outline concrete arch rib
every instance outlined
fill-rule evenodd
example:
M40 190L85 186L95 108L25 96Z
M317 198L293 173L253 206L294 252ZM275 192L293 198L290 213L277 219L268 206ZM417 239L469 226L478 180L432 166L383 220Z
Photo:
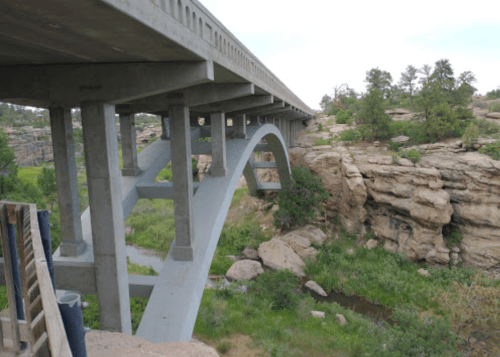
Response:
M235 139L227 142L227 160L228 174L224 177L211 177L207 175L202 182L194 197L195 236L196 250L194 262L173 261L171 252L167 257L151 295L141 322L137 331L137 335L152 342L190 341L194 327L209 270L232 198L241 175L254 149L262 139L266 140L275 157L280 178L281 184L285 185L290 179L290 169L285 142L278 129L273 125L248 127L247 132L249 139Z

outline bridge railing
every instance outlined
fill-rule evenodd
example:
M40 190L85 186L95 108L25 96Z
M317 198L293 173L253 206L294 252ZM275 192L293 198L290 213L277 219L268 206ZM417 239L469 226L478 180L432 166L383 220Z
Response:
M245 70L254 76L275 91L273 94L279 93L286 94L285 100L307 112L311 110L290 90L289 90L283 82L277 77L245 46L221 23L200 3L195 0L150 0L151 3L155 5L162 11L190 30L201 39L217 50L220 55L241 69Z
M21 350L21 342L28 343L29 356L44 356L71 357L72 355L52 284L41 239L38 222L36 205L32 204L13 203L0 201L0 234L4 265L9 308L9 317L0 317L0 347L17 352ZM11 240L17 238L17 252L19 256L20 284L14 276L12 263L17 264L16 244ZM18 300L16 307L16 294L21 297L21 289L24 300L24 321L18 318L18 306L22 306L22 302ZM14 229L16 234L12 234Z

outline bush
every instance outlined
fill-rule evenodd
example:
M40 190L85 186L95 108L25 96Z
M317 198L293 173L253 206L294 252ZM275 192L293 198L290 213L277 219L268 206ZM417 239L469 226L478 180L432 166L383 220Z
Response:
M362 137L358 129L354 128L355 129L349 129L342 132L338 134L338 139L341 141L353 142L357 142L361 140Z
M457 231L452 232L450 236L449 238L448 236L447 243L448 247L450 250L454 247L459 247L463 239L461 234L459 230L455 230Z
M500 112L500 103L493 103L488 106L488 110L491 112Z
M276 227L291 228L301 225L310 219L314 218L317 212L320 208L319 203L327 200L329 196L328 192L322 187L322 179L311 174L311 171L305 167L297 167L292 169L292 176L289 185L281 188L283 189L279 192L278 201L279 208L274 214L274 223Z
M471 123L467 128L465 131L464 135L462 137L463 146L466 148L471 148L473 143L479 138L479 130L478 126L473 123Z
M419 162L421 158L420 153L420 151L416 149L410 149L408 150L407 150L400 152L400 156L404 158L406 158L412 162L415 163Z
M352 110L348 109L349 110L341 110L337 113L336 118L336 123L339 124L346 124L348 120L352 117L353 113Z
M399 142L388 141L388 149L391 150L395 151L399 151L399 148L403 146L403 143Z
M321 132L324 130L324 129L322 124L320 122L318 125L318 130L316 131Z
M474 120L473 123L478 126L480 135L486 135L497 134L500 130L500 126L497 124L493 122L489 122L489 121L485 119L482 119L478 120Z
M486 98L489 99L496 99L500 98L500 87L499 89L493 90L489 92L486 93Z
M272 301L272 309L277 310L293 309L297 308L299 301L299 297L297 293L297 289L298 279L292 271L288 270L281 270L273 271L269 270L258 276L255 283L251 284L251 288L258 294Z
M486 146L480 149L479 148L479 153L483 154L488 155L495 160L499 160L500 158L500 141L498 141L490 144L486 144Z

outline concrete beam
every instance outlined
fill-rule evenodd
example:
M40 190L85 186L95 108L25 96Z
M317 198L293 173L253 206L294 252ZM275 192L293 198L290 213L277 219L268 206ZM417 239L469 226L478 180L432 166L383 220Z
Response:
M75 151L71 113L70 109L56 108L50 108L50 114L52 141L57 184L58 200L60 211L61 233L62 241L60 247L61 256L77 256L85 250L86 244L83 239L82 230L77 173L75 158Z
M281 190L281 186L282 187L280 182L274 182L260 183L259 181L258 189L261 190Z
M243 114L252 115L261 115L259 114L254 114L273 110L283 108L285 107L285 102L281 101L279 101L272 104L270 104L248 109L235 111L229 113L227 114L231 116Z
M219 112L226 112L224 113L232 112L241 111L260 106L272 104L275 98L271 95L267 95L265 96L257 96L245 97L216 103L208 105L194 107L192 109L198 112L204 112L208 113ZM236 115L226 115L226 117L231 117Z
M173 183L169 182L158 182L156 183L144 183L136 185L138 195L140 199L174 199L174 190ZM193 196L199 187L199 183L193 183Z
M175 261L193 261L196 249L196 242L194 242L193 191L193 177L192 172L191 149L190 121L189 108L183 104L177 104L169 107L169 114L171 129L171 144L172 166L174 194L174 205L175 227L176 237L171 249Z
M97 102L87 102L81 104L82 123L87 176L95 267L95 274L98 296L100 321L102 330L128 333L132 333L125 246L124 221L116 128L116 122L114 106Z
M250 161L250 164L252 168L259 169L273 169L277 168L276 162L255 161Z
M268 110L252 113L254 115L265 116L269 115L273 116L273 115L289 111L293 110L292 109L292 107L288 105L278 109Z
M209 61L196 62L164 63L123 63L101 64L41 66L20 66L4 68L0 68L0 100L9 102L9 99L26 99L26 105L31 101L42 107L56 106L72 108L77 107L84 101L98 101L116 104L128 102L137 99L173 91L192 86L213 81L214 77L213 62Z

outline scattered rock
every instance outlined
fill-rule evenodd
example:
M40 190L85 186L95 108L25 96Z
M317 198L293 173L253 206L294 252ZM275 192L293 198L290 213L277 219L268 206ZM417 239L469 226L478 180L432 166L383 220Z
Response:
M126 226L125 229L125 235L133 234L136 231L130 226Z
M306 287L320 295L325 297L329 295L324 291L320 285L319 285L314 281L308 281L305 285Z
M303 260L310 258L314 258L318 253L317 249L310 247L311 243L308 238L302 236L297 233L297 230L289 233L282 237L279 237L279 239L285 242L288 246L292 248L299 257Z
M380 141L374 141L373 144L374 147L379 147L380 145Z
M271 209L270 210L271 213L273 213L279 210L279 206L277 205L273 205Z
M258 251L256 249L249 247L247 247L243 250L242 255L246 257L244 258L255 260L259 259Z
M263 273L264 273L264 269L262 267L261 263L253 260L240 260L242 261L235 262L226 273L226 276L229 280L236 281L250 280Z
M335 315L336 317L336 321L341 325L346 325L347 323L346 319L345 318L342 314L337 314Z
M389 109L385 111L386 114L393 115L399 115L410 114L412 113L408 110L401 108L398 108L394 109Z
M453 252L458 253L460 252L460 248L458 247L453 247L452 250Z
M378 241L373 239L368 240L365 244L365 247L370 250L374 248L378 245Z
M241 260L240 257L232 255L227 255L226 257L236 262L240 261Z
M348 250L347 248L346 254L351 255L355 254L354 253L354 249L353 248L349 248Z
M422 269L422 268L418 270L418 273L423 276L427 276L429 277L431 276L428 270Z
M495 119L500 119L500 112L494 112L486 114L487 119L488 118Z
M258 253L262 260L264 265L277 270L289 269L294 272L297 277L304 277L305 275L303 268L305 264L301 258L295 253L293 249L284 242L278 238L274 238L269 241L261 244L258 249Z
M325 312L311 310L313 311L310 312L311 316L312 316L316 318L323 318L324 320L325 316Z
M396 136L398 137L391 138L392 143L393 142L400 143L404 143L409 141L410 139L410 137L406 136Z
M320 229L311 225L307 225L294 231L293 232L297 234L307 238L310 242L312 244L321 245L327 237L325 233Z

